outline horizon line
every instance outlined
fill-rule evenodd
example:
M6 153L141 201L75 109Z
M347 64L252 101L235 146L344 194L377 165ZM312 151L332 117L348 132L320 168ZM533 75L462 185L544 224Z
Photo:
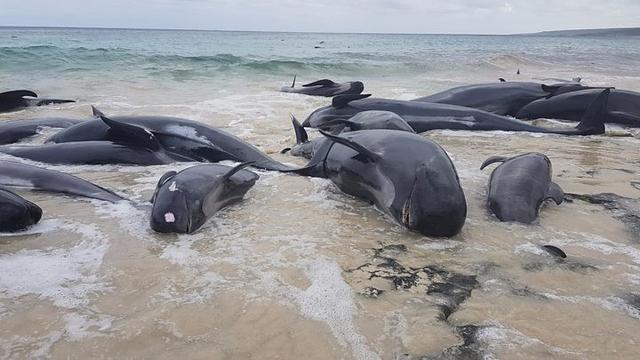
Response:
M561 29L563 30L547 30L523 33L506 33L502 34L492 33L441 33L383 32L348 32L326 31L295 31L273 30L245 30L223 29L207 29L185 28L165 28L151 27L147 28L143 27L138 28L132 27L82 26L54 26L46 25L42 26L38 25L0 25L0 29L18 28L29 29L74 29L97 30L123 30L146 31L183 31L206 32L238 32L261 33L285 33L308 34L334 34L357 35L365 35L369 34L376 35L439 35L462 36L508 36L531 35L557 32L580 31L617 30L621 30L640 29L640 26L636 27L591 28Z

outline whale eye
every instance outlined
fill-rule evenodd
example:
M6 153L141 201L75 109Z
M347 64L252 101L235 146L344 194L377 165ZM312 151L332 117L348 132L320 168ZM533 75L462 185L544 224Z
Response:
M172 212L168 212L164 214L164 216L165 222L170 223L174 223L176 219L175 220L175 216Z

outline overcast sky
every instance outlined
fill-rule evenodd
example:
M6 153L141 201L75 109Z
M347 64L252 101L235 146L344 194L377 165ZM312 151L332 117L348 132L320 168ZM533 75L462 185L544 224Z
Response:
M392 0L110 0L0 0L0 25L155 28L287 31L421 33L518 33L562 29L640 26L640 0Z

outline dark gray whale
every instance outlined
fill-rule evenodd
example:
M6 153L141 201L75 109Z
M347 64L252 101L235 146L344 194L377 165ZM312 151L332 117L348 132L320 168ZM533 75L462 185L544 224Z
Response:
M44 118L40 119L34 119L18 120L4 121L0 122L0 145L10 144L35 135L44 128L67 128L83 121L77 120L64 118Z
M280 92L294 93L315 96L334 97L332 96L347 94L361 94L364 90L364 84L360 81L340 83L336 83L328 79L324 79L303 85L299 88L295 88L296 77L290 87L282 87Z
M258 179L258 175L244 168L252 163L244 163L234 167L217 164L205 164L188 168L177 173L174 171L164 174L159 181L152 200L153 204L150 223L152 230L163 233L192 233L198 229L212 216L219 210L232 203L240 201Z
M495 130L525 132L546 133L569 135L585 135L602 134L606 130L603 123L610 89L604 89L590 104L581 121L576 128L567 130L537 127L522 121L476 109L454 105L373 98L368 98L369 95L341 95L333 98L332 105L318 109L309 115L302 125L306 127L320 127L337 119L348 118L364 111L373 110L381 110L394 112L404 119L417 133L438 129L488 131Z
M179 118L158 116L115 116L107 118L99 111L94 108L94 115L102 118L86 121L61 131L49 138L48 142L58 143L107 140L112 141L122 141L126 143L133 143L130 134L152 134L158 141L163 150L178 157L199 161L217 162L224 160L230 160L240 162L255 162L252 166L268 170L285 170L287 166L271 158L255 147L228 132L193 121ZM105 124L106 118L110 125Z
M0 188L0 232L13 232L23 230L32 225L38 223L42 216L42 209L37 205L8 190Z
M539 153L528 153L511 158L494 156L486 160L481 166L481 170L492 163L503 162L493 172L489 181L488 204L489 208L501 221L531 223L537 219L540 207L546 199L552 199L559 205L564 201L564 193L560 187L552 181L552 165L547 156Z
M107 141L83 141L55 144L47 144L36 146L0 146L0 152L17 157L48 164L67 164L90 165L118 164L137 165L156 165L167 164L179 161L189 161L189 159L175 157L164 152L141 146L130 146Z
M588 89L562 94L560 95L534 101L523 107L516 115L517 118L524 119L529 119L548 118L570 120L575 121L580 119L584 114L585 110L599 95L601 91L594 89ZM640 127L640 93L631 91L620 90L612 89L609 98L606 116L604 121L608 123L615 123L627 125L635 127Z
M7 112L19 110L19 109L31 106L41 106L51 104L76 102L73 100L51 99L43 98L36 98L39 96L31 90L15 90L6 92L0 93L0 112Z
M382 211L391 216L410 230L429 236L450 237L459 233L465 221L467 209L465 197L455 168L447 154L438 144L413 133L391 130L368 130L344 133L339 137L322 132L330 141L325 141L306 167L291 171L302 175L328 178L338 186L343 192L373 203Z
M504 115L515 116L521 108L533 101L539 99L586 88L578 83L569 83L549 85L531 82L500 82L498 83L491 83L468 85L454 88L432 95L415 99L415 101L438 103L463 106L482 110L500 115Z
M125 199L111 191L87 181L72 175L31 165L8 161L4 161L0 160L0 187L7 187L24 188L32 190L84 197L111 202L117 202Z
M341 119L334 120L327 123L322 126L322 130L330 130L333 135L344 132L377 129L382 129L404 131L414 133L413 129L406 121L396 114L388 111L365 111L355 115L347 120ZM283 153L290 150L291 155L295 156L299 156L311 159L316 150L320 147L322 142L327 141L324 137L321 137L310 140L306 131L293 115L292 118L292 123L296 136L296 144L291 148L283 149Z

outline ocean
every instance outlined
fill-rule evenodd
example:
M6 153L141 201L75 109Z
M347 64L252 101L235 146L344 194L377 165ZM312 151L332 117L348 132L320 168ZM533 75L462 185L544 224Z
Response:
M24 233L0 235L0 358L78 358L337 359L404 359L492 358L623 359L636 357L640 339L640 235L621 220L621 214L582 201L544 206L538 224L524 225L500 223L486 211L485 200L490 170L479 171L480 164L491 155L510 156L532 151L544 152L552 159L556 182L568 193L611 193L634 198L640 197L639 131L612 125L604 136L573 137L505 132L434 131L423 135L443 145L456 165L470 207L463 232L452 239L431 239L408 232L370 205L342 193L327 180L258 171L261 178L243 201L220 212L192 235L160 235L149 230L149 199L161 174L193 165L184 163L159 166L48 166L86 178L132 199L134 204L109 204L25 191L19 193L44 208L44 220ZM325 78L337 81L361 80L374 96L408 100L464 84L505 80L550 82L581 77L586 84L640 91L640 36L508 36L345 34L0 27L0 91L28 88L45 97L78 99L77 103L34 108L0 115L0 121L49 116L89 117L92 104L108 115L162 115L184 117L226 129L281 161L302 166L306 161L279 153L294 142L290 113L302 120L314 109L328 104L330 100L278 92L296 76L299 84ZM544 244L560 246L570 257L559 263L539 249ZM442 305L448 305L447 291L460 301L446 320L441 317ZM468 288L447 288L447 279L469 278ZM25 142L38 144L53 132L48 131ZM372 288L382 290L377 297L371 295ZM412 279L408 287L398 279Z

